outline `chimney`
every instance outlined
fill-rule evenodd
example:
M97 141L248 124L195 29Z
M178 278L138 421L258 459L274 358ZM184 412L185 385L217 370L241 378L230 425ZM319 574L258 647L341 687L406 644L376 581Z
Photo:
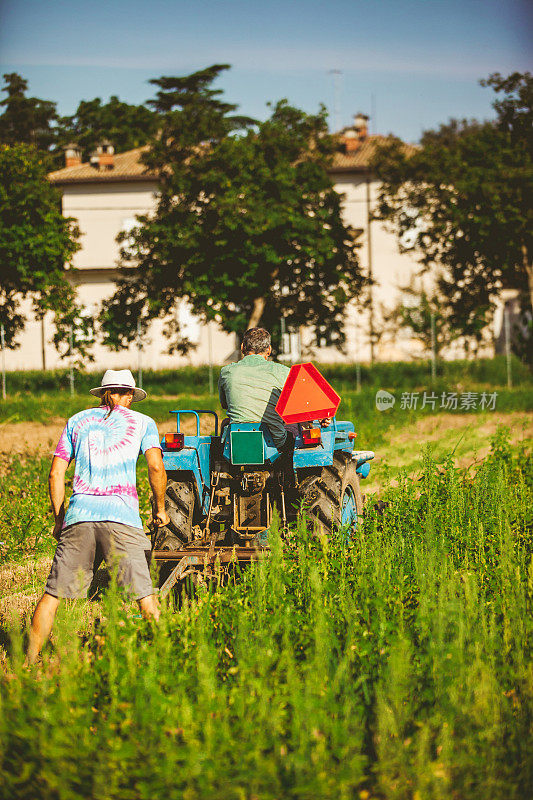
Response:
M65 167L79 166L82 162L82 153L80 147L75 143L71 143L66 145L64 149L65 155Z
M100 169L108 170L113 169L114 163L114 147L107 139L98 144L96 150L91 153L90 158L91 166Z
M369 116L359 112L354 118L354 122L353 127L355 131L357 136L361 142L367 138L368 134L368 124Z
M368 124L369 116L359 113L354 116L354 121L351 127L343 129L341 141L345 153L349 154L353 153L359 149L368 136Z
M361 143L356 133L353 129L349 129L344 131L342 142L344 146L345 153L347 154L355 152L360 146Z

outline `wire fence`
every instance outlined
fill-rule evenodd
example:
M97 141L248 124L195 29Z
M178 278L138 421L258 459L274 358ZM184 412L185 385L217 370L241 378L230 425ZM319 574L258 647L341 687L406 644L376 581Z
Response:
M288 332L282 320L279 359L288 363L299 363L303 358L300 332ZM517 368L517 363L513 363L512 346L511 315L506 307L503 313L503 346L506 369L506 382L508 389L513 387L513 373ZM69 391L71 395L75 395L77 388L76 383L80 375L80 371L76 364L76 354L75 347L77 332L71 325L68 332L68 350L66 359ZM439 358L437 341L435 315L431 316L431 340L428 375L432 386L436 384L438 375L442 370L442 362ZM356 352L353 359L343 366L355 370L355 384L357 393L361 391L362 383L368 383L369 372L375 372L377 377L380 371L377 361L370 365L361 363ZM207 363L203 369L207 369L207 381L209 396L215 393L215 368L221 365L214 363L213 330L214 323L207 324ZM144 332L139 319L135 344L137 353L136 376L137 385L143 389L145 366ZM0 349L1 385L2 399L7 400L9 385L9 374L6 368L6 336L4 324L0 323ZM49 372L64 374L64 370L53 370ZM201 372L203 367L190 367ZM15 392L21 389L14 387Z

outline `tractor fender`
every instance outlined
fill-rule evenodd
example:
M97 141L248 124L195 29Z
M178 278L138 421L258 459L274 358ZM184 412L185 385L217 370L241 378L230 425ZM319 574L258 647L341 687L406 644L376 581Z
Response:
M375 453L372 451L358 451L354 450L351 455L352 460L356 463L357 467L358 466L375 458Z
M375 453L372 451L354 451L351 456L352 461L356 466L356 471L359 476L364 479L368 477L370 470L370 465L368 462L375 457Z
M164 464L167 473L173 472L192 473L195 488L198 493L198 500L199 506L206 514L209 504L210 482L210 463L211 437L192 437L186 436L184 448L174 453L164 452L163 456Z

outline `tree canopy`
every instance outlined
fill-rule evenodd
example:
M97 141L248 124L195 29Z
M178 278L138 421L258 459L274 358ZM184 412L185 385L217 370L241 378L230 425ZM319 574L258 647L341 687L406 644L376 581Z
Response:
M44 152L52 150L57 140L57 124L58 118L55 102L25 96L29 85L18 73L7 73L3 75L5 82L3 90L7 95L0 102L3 110L0 116L0 143L13 145L21 143L31 145Z
M66 268L78 246L77 241L78 231L72 219L62 217L59 192L47 181L47 169L42 157L35 148L26 144L0 145L0 288L0 322L4 325L6 347L13 348L17 346L17 334L24 328L23 300L31 299L38 318L48 311L54 312L57 329L56 343L68 340L66 327L72 323L77 314L74 291L67 278Z
M377 215L390 223L400 239L408 232L424 268L445 267L440 287L452 310L451 323L467 335L479 336L481 314L487 320L487 312L502 289L516 289L521 295L524 310L531 311L533 304L533 273L532 258L533 214L531 206L533 179L531 136L533 81L531 74L516 73L505 79L497 73L483 82L504 96L493 104L498 116L494 122L452 121L423 135L420 146L413 155L408 155L399 140L392 138L378 152L373 165L381 184Z
M342 345L344 312L347 302L358 294L362 284L353 233L342 221L339 195L334 190L326 169L333 146L327 131L325 110L310 116L282 101L273 107L270 118L261 124L234 114L236 106L225 102L211 84L227 65L217 65L182 78L162 78L152 82L160 88L152 104L161 117L160 131L144 161L160 174L160 191L155 215L140 217L138 227L123 237L122 262L128 269L113 298L106 304L102 319L108 342L118 347L134 339L138 319L167 318L171 347L186 350L189 344L181 334L174 310L176 299L185 298L203 320L214 319L227 331L240 331L250 325L278 326L283 315L289 328L304 324L315 328L316 339Z
M110 140L118 153L144 145L156 132L158 125L158 114L144 105L134 105L123 102L114 94L106 103L99 98L80 101L74 115L59 117L55 102L27 96L28 82L17 73L5 73L4 77L5 83L3 90L6 94L0 105L4 109L0 115L0 143L12 145L19 143L31 144L42 153L50 155L50 166L62 167L64 145L74 142L82 148L83 159L88 159L89 155L103 139Z
M101 141L106 139L112 142L116 152L123 152L144 145L157 130L158 121L156 113L143 105L133 105L120 101L116 95L112 95L107 103L103 103L99 97L89 101L82 100L73 116L60 118L60 138L63 146L73 141L80 146L85 160Z

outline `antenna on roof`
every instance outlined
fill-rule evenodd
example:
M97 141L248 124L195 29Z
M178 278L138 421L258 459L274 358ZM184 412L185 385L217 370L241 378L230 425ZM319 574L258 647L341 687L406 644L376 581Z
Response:
M342 71L338 69L332 69L327 72L333 76L334 101L333 110L333 115L334 131L336 132L340 131L341 125L341 81Z

